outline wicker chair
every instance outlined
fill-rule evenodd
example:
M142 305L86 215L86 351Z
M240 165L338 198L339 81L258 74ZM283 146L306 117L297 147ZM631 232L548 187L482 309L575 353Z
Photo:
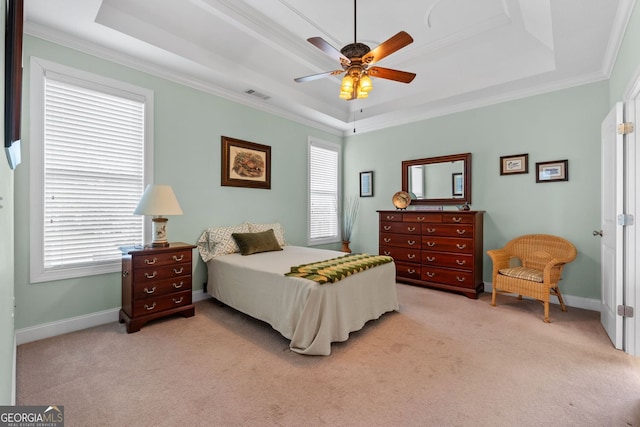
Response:
M538 300L544 303L544 322L550 323L549 314L549 303L550 295L556 295L563 311L567 311L558 286L564 265L574 260L577 253L575 246L570 242L560 237L542 234L532 234L518 237L510 241L501 249L486 251L493 261L492 288L493 286L491 306L496 306L496 292L518 294L518 300L524 295Z

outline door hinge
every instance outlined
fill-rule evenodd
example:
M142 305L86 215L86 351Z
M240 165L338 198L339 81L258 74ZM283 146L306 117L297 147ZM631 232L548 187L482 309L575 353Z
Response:
M617 217L617 224L623 226L630 226L634 225L634 216L630 214L619 214Z
M630 318L634 317L634 311L633 307L624 305L618 305L617 308L617 314L621 316L626 318Z
M634 123L632 122L626 122L618 124L617 131L618 129L618 134L623 135L625 135L633 132L634 130Z

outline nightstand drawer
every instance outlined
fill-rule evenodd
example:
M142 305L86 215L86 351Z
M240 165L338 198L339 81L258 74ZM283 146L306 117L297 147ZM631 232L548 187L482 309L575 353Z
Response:
M134 269L134 281L139 284L140 283L154 282L165 279L191 275L191 264L176 264L178 265L153 268Z
M158 312L191 304L192 298L192 294L190 290L182 292L138 300L136 300L133 306L133 316L142 316Z
M140 298L146 298L164 295L173 292L180 292L186 290L191 290L191 276L182 276L169 279L159 280L152 283L144 283L136 282L133 286L133 298L136 300Z
M136 256L133 261L134 267L135 269L147 267L153 267L183 263L191 263L192 259L192 250L185 250L183 251L177 251L173 253L152 254L141 256Z

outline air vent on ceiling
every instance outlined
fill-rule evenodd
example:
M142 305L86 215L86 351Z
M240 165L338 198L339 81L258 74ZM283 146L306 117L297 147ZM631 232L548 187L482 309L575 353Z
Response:
M263 94L252 89L249 89L244 92L250 95L255 96L262 99L263 100L269 100L271 97L267 95Z

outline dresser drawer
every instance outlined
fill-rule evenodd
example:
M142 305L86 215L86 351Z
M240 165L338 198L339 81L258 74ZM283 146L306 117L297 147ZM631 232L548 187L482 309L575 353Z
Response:
M447 223L474 223L474 216L465 214L457 213L442 213L442 222Z
M183 291L184 292L175 293L136 300L133 306L133 316L142 316L182 306L190 305L192 301L192 294L191 290Z
M421 274L422 280L455 286L468 288L472 288L476 285L473 282L473 276L471 272L467 271L432 267L428 266L422 266L422 270Z
M421 235L421 228L420 224L401 222L380 222L380 232L385 233L411 234Z
M139 269L134 269L134 281L138 283L153 282L160 280L184 276L191 275L191 264L177 264L172 266L151 267Z
M191 290L191 281L192 277L190 276L181 276L169 279L155 281L152 283L136 282L133 286L133 296L134 300L141 298L147 298L164 295L169 293L187 290Z
M421 261L423 265L435 266L448 267L466 270L473 270L473 255L469 254L461 254L442 252L423 251L421 255Z
M427 250L436 251L440 251L472 254L474 249L474 239L461 238L430 236L422 236L422 248Z
M422 235L427 236L439 236L462 237L473 237L473 228L474 228L472 224L436 224L431 223L427 224L422 224L421 227Z
M399 262L395 262L396 266L396 273L397 277L409 278L419 280L421 280L421 268L419 264L414 264Z
M380 254L383 255L390 256L396 261L403 262L416 263L420 263L421 259L421 253L419 248L413 249L397 247L385 246L380 246Z
M398 212L399 213L390 213L386 212L388 213L380 213L380 221L402 221L402 213Z
M418 235L414 236L410 235L393 234L385 233L380 233L380 237L379 246L394 246L410 248L420 249L421 245L421 237Z
M151 254L147 255L135 256L133 259L133 264L134 268L141 268L155 266L174 265L180 263L191 263L192 259L192 250L185 250L183 251L177 251L173 253Z
M419 213L403 213L403 221L408 222L421 222L442 223L442 213L426 213L423 212Z

